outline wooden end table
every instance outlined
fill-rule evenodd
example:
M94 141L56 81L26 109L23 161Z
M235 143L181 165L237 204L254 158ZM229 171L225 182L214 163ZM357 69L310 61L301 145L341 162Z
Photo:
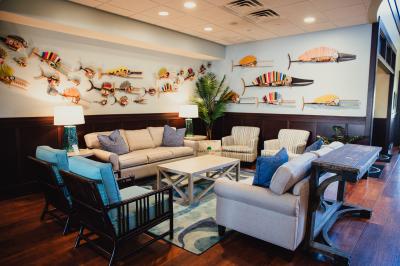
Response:
M206 193L214 187L216 179L226 177L232 180L234 177L236 181L239 181L240 175L240 161L241 160L212 155L203 155L205 156L196 157L182 160L159 165L158 164L157 181L157 189L161 189L161 178L164 177L163 181L164 181L173 187L180 197L175 197L176 200L181 202L190 204L201 199ZM202 179L213 181L213 183L196 195L194 195L194 183ZM182 189L183 186L188 186L186 194ZM235 177L229 172L235 168Z
M351 144L347 144L342 147L335 150L313 161L310 182L309 204L308 208L306 232L305 239L305 247L311 252L323 254L332 260L335 264L344 265L349 265L350 261L350 255L336 247L329 237L328 233L337 220L345 216L355 216L370 219L373 210L349 204L344 202L345 186L345 182L349 182L356 183L360 179L366 176L371 165L375 162L382 148L378 147ZM324 193L327 187L332 183L338 181L338 188L336 198L334 201L324 199ZM335 173L336 175L330 177L325 180L320 181L320 177L325 172Z

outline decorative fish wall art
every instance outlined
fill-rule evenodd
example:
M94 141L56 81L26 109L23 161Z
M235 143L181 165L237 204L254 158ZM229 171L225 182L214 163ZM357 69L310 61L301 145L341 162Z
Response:
M0 65L0 81L5 84L11 86L12 86L23 89L27 89L27 86L30 84L26 80L19 78L14 75L14 69L3 61Z
M272 72L265 73L259 76L254 80L253 79L252 84L246 85L244 79L242 79L243 89L242 96L245 92L247 88L252 87L275 87L286 86L290 87L301 86L305 86L313 84L314 81L310 79L303 79L289 76L281 72L276 71L272 71Z
M267 94L263 96L262 101L263 99L262 103L272 105L295 105L297 101L293 100L284 100L281 93L274 91L276 92L270 92Z
M334 62L338 62L336 63L354 60L356 59L356 55L338 52L336 49L325 47L320 47L318 48L314 48L307 51L301 55L299 56L297 60L291 60L290 54L288 54L289 63L288 68L289 69L290 69L291 63L317 63Z
M50 95L56 95L58 94L58 90L57 88L60 84L61 81L59 76L58 73L45 73L43 69L41 68L40 67L41 73L39 76L33 78L38 79L47 79L48 85L47 89L47 93Z
M96 72L93 67L83 67L81 62L79 62L79 67L78 71L84 71L85 76L89 79L93 79L95 76Z
M125 78L142 78L143 71L133 71L126 67L121 67L119 68L113 69L103 72L101 68L99 69L98 74L99 79L101 79L103 75L113 76Z
M9 35L5 37L0 37L0 39L7 47L13 51L20 51L23 49L28 48L28 44L26 40L21 37L16 35Z
M21 57L14 57L13 60L21 67L26 67L27 65L27 57L23 56L19 56Z
M232 72L235 67L246 68L256 68L273 67L273 60L263 60L259 61L255 56L251 55L247 55L239 60L239 61L236 65L233 60L232 62L232 66L231 70Z
M70 68L64 64L62 63L61 59L58 54L54 52L48 51L39 52L38 48L33 48L30 57L34 55L38 57L41 61L46 63L49 66L58 72L68 77L69 71L70 73Z
M5 50L0 47L0 64L4 63L5 59L7 58L8 54Z
M311 101L307 102L304 99L304 97L302 97L302 111L306 105L321 106L333 107L350 108L357 108L361 105L359 100L344 100L340 99L337 95L332 94L328 94L316 98Z

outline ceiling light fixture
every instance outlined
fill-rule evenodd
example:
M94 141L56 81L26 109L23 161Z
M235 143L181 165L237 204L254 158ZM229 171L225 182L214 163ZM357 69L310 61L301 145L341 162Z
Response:
M184 7L188 9L192 9L196 7L197 6L195 2L191 1L187 1L185 2L184 3Z
M210 32L214 29L212 27L204 27L204 31Z
M310 23L314 23L316 21L315 17L313 17L309 16L311 17L306 17L304 18L304 22L308 24Z
M158 12L158 15L163 16L168 16L169 14L169 12L165 11L162 11Z

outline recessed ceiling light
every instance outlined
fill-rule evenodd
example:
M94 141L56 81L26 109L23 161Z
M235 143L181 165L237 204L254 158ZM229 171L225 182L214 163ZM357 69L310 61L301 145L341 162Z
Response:
M185 2L184 3L184 7L188 9L192 9L196 7L197 6L195 2L191 1L187 1Z
M312 23L316 21L315 17L310 17L312 16L308 17L305 17L304 20L305 23Z
M162 11L158 12L158 15L163 16L168 16L169 14L169 12L165 11Z
M204 27L204 31L205 31L209 32L213 30L213 28L211 27Z

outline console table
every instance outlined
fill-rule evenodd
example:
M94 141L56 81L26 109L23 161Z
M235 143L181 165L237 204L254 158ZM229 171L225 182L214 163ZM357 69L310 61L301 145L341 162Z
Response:
M355 216L369 219L373 211L361 207L348 204L344 202L345 182L350 182L355 183L368 174L368 170L378 157L381 150L380 147L367 146L361 145L347 144L342 147L335 150L313 161L310 183L310 190L306 232L305 241L305 247L311 252L323 254L332 260L335 264L344 265L349 265L350 261L350 255L334 246L334 244L330 239L328 233L330 229L336 221L344 216ZM338 187L336 200L330 200L324 199L324 193L327 187L332 183L338 181ZM320 180L321 175L327 172L336 174L324 180Z

